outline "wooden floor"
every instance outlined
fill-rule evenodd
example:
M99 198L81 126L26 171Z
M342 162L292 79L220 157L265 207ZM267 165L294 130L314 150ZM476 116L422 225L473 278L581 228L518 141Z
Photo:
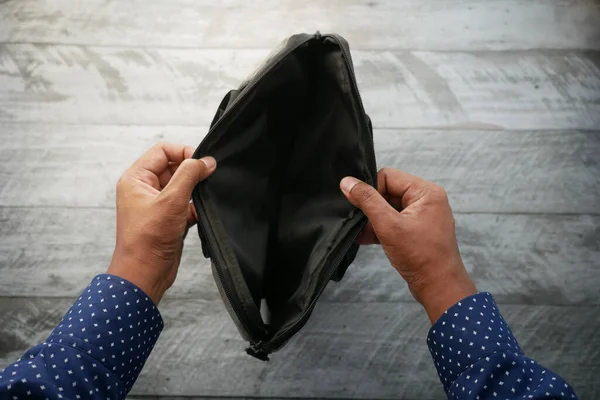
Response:
M114 186L119 175L140 153L160 139L198 145L223 94L235 87L280 40L294 32L338 32L349 40L365 105L374 123L378 165L404 169L446 186L455 212L462 255L480 290L492 291L527 354L567 378L583 399L600 398L600 119L600 0L303 0L120 0L3 0L0 9L0 369L44 338L87 282L108 267L115 236ZM160 306L167 327L133 390L131 398L218 397L229 398L264 397L388 399L435 399L444 397L425 344L429 322L379 248L364 248L342 282L329 286L307 327L267 364L245 356L244 345L224 309L195 235L189 235L177 283Z

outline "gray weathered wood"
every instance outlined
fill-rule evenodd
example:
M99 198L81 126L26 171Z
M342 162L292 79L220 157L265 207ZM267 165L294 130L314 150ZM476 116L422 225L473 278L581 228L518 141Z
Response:
M469 127L509 129L596 129L600 123L600 57L598 52L554 51L441 53L423 52L357 51L353 53L357 76L367 112L371 115L375 127ZM236 87L266 54L267 50L191 49L153 49L48 45L8 44L0 47L0 121L36 121L43 122L117 124L180 124L209 125L219 101L229 89Z
M479 0L459 1L437 0L388 0L331 2L314 0L304 1L301 8L293 0L250 2L239 0L164 0L116 2L105 2L98 0L80 2L75 6L67 0L53 1L46 0L37 2L11 1L0 4L0 41L118 45L126 46L205 47L270 48L285 37L298 32L336 32L345 36L353 47L364 49L426 49L445 50L559 48L587 48L600 49L600 38L597 27L600 19L600 8L597 2L582 0L556 1L530 0Z
M200 396L196 395L190 396L182 396L162 395L164 396L156 395L141 395L131 394L126 397L127 400L195 400L272 400L272 397L264 396L266 397L258 396L247 397L245 396ZM307 400L311 398L293 398L296 400Z
M339 32L350 41L363 101L376 127L375 142L379 164L401 168L446 186L456 215L458 236L465 264L481 290L491 290L501 306L527 353L571 381L582 399L600 397L600 203L600 3L595 0L384 0L307 1L278 0L129 0L125 2L49 0L0 2L0 276L0 369L45 337L92 275L106 271L114 244L114 185L119 175L145 149L161 139L198 145L223 94L235 87L281 39L297 31ZM178 280L160 306L168 326L130 398L199 398L444 398L424 343L428 321L378 247L363 248L342 282L329 285L304 331L266 365L243 354L244 345L222 305L194 229L187 240Z
M273 400L273 397L269 396L253 396L249 397L245 396L202 396L194 395L190 396L188 395L182 396L162 395L147 395L131 394L126 397L127 400L191 400L189 399L196 400ZM315 398L309 397L293 397L294 400L312 400ZM340 398L324 397L319 397L320 400L338 399ZM404 397L403 400L417 400L410 398Z
M233 397L225 396L196 396L198 395L190 396L174 396L168 395L164 396L146 395L129 395L125 398L128 400L194 400L272 400L272 397L245 397L237 396ZM295 400L308 400L308 398L295 398Z
M160 307L167 326L133 390L133 394L168 395L298 397L369 398L406 398L421 399L442 398L443 394L425 345L425 338L429 325L421 307L414 303L320 303L306 327L281 351L272 355L272 361L265 363L248 357L243 351L244 344L220 301L178 300L165 300ZM598 307L563 307L504 305L501 310L512 327L526 354L565 377L576 389L581 398L591 398L600 391L600 384L596 378L600 370L600 314ZM2 298L0 302L0 335L3 339L0 349L0 365L5 365L17 357L27 348L43 340L69 306L70 300L42 299L16 299Z
M538 304L600 304L600 216L475 214L458 214L456 218L458 239L466 266L481 290L489 290L502 302ZM0 275L0 296L54 296L77 295L95 274L105 272L114 248L115 223L114 211L108 209L48 208L0 208ZM411 296L400 277L391 267L378 246L363 248L341 283L331 283L324 294L325 300L362 302L410 300ZM202 256L196 231L192 230L188 236L178 280L166 296L210 300L219 299L208 261Z
M428 130L403 131L381 130L375 132L375 148L379 167L387 166L404 170L441 184L447 191L454 210L464 212L598 213L600 209L600 131L586 132L558 131L508 132L504 131Z
M437 182L446 187L455 211L483 212L600 213L600 131L542 131L520 132L457 130L449 131L424 130L376 130L374 136L378 166L398 168ZM196 147L207 131L205 127L107 126L71 126L15 123L1 123L0 128L0 176L4 182L0 190L0 206L51 206L114 207L116 180L132 162L155 143L162 140L185 143Z

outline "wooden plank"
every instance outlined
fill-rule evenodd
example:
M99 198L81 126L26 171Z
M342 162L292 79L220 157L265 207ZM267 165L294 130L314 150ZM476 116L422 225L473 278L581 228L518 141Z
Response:
M485 52L456 53L356 51L353 55L358 79L366 108L378 128L433 127L515 129L597 129L600 123L600 52L563 51ZM229 89L236 87L266 54L267 50L195 49L153 49L52 45L8 44L0 47L0 121L26 121L72 123L174 125L208 125L220 100Z
M291 0L265 0L250 3L242 0L176 0L130 1L124 4L91 0L74 4L65 0L55 1L45 0L36 2L10 1L0 4L0 41L139 46L269 48L287 36L299 32L336 32L344 35L355 48L368 49L427 49L444 50L559 48L587 48L600 49L600 42L597 27L600 16L600 8L595 1L575 0L552 2L540 0L472 0L464 1L430 0L425 2L416 0L390 0L327 2L308 0L299 7Z
M456 218L458 238L465 263L480 290L489 290L502 302L533 304L581 305L600 304L598 285L600 281L600 216L476 214L457 214ZM103 209L51 208L0 208L0 274L4 277L0 282L0 296L76 296L95 274L104 272L108 266L114 245L115 219L113 210ZM378 302L409 301L412 297L400 277L392 268L379 247L364 247L341 283L331 283L323 295L327 301ZM219 299L208 262L201 253L199 240L194 230L188 236L178 280L168 293L168 297L212 300Z
M166 327L132 393L138 395L233 396L365 398L405 398L420 399L443 398L443 393L424 341L429 325L421 306L415 303L320 303L305 328L281 351L273 355L269 364L248 357L243 350L244 344L220 301L207 302L196 300L165 300L160 306ZM596 378L600 370L600 336L596 334L600 326L600 314L597 307L564 307L505 305L500 307L527 355L560 374L572 384L581 398L591 398L600 391L600 384ZM70 305L70 300L5 298L0 300L0 337L6 338L0 349L0 365L6 365L26 349L42 340Z
M198 400L272 400L272 397L245 397L238 396L234 397L216 396L175 396L167 395L163 396L147 395L129 395L125 398L128 400L191 400L189 399ZM293 398L296 400L307 400L310 398Z
M268 400L272 400L272 397L247 397L237 396L233 397L225 396L175 396L167 395L163 396L147 395L129 395L125 398L128 400L191 400L189 399L198 400ZM293 398L296 400L308 400L308 398Z
M143 395L135 394L126 396L126 400L191 400L189 399L198 400L273 400L274 398L270 396L253 396L249 397L245 396L200 396L196 395L190 396L175 396L167 394L168 395ZM294 400L315 400L311 397L293 397ZM320 397L320 400L338 399L340 398ZM403 400L417 400L404 397Z
M141 127L107 126L87 126L4 123L0 125L0 140L4 144L0 150L0 178L3 184L0 188L0 205L41 206L114 207L116 182L120 176L135 160L156 143L165 140L197 146L205 135L207 129L202 127L167 127L145 126Z
M454 210L461 212L504 212L575 213L598 213L600 209L600 131L581 132L569 131L530 131L526 132L455 130L451 131L429 130L402 131L392 130L378 130L374 135L377 160L380 167L388 166L410 172L441 184L447 191ZM572 193L578 193L575 199Z
M0 284L0 295L17 296L56 296L60 297L78 294L96 274L106 272L111 259L115 241L115 213L113 209L42 208L0 208L0 271L7 271L7 276ZM186 249L182 261L178 281L168 295L198 298L209 300L220 299L212 277L209 261L203 257L199 238L194 227L190 232L186 240ZM8 286L9 281L13 285L12 289Z
M383 130L375 130L374 137L378 165L402 169L439 183L446 188L455 211L481 212L600 213L600 131L537 131L515 132L463 130L446 131L428 130ZM207 129L202 127L108 126L71 126L15 123L2 123L0 127L0 176L4 184L0 189L0 206L41 206L114 207L115 184L122 172L143 152L157 142L163 140L186 143L195 147L202 139Z
M527 304L600 304L600 294L597 288L600 281L600 218L596 216L574 216L467 214L456 214L457 236L464 263L479 290L492 292L501 302ZM344 301L395 301L409 299L410 295L400 277L392 269L378 246L362 248L357 259L348 271L344 281L339 284L332 284L324 298Z

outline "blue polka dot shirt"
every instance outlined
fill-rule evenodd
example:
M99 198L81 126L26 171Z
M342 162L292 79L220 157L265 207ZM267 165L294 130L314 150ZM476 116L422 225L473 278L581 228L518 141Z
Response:
M462 300L448 309L430 329L427 339L427 343L440 379L450 399L575 399L576 395L570 385L559 376L524 355L510 328L501 315L490 293L479 293Z
M0 399L124 399L136 380L163 328L163 321L155 305L138 287L120 277L104 274L96 277L84 291L45 342L29 350L18 360L0 373ZM464 299L448 309L432 327L427 338L427 343L444 389L450 399L576 399L574 391L562 378L525 356L489 293L480 293Z
M123 399L132 387L163 328L163 321L155 305L141 289L129 282L116 276L105 274L94 278L44 343L29 350L16 362L0 373L0 399Z

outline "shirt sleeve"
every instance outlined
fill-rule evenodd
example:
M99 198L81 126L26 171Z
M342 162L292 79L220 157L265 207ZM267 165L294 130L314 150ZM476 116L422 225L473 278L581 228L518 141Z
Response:
M450 399L558 399L576 399L576 395L570 385L558 375L525 356L510 328L501 315L490 293L479 293L462 300L447 310L431 328L427 338L427 343L440 379Z
M163 322L157 308L144 292L132 283L113 275L104 274L96 276L59 323L45 342L27 351L23 357L0 372L0 398L15 399L38 398L90 399L124 399L136 380L156 342L163 327Z

